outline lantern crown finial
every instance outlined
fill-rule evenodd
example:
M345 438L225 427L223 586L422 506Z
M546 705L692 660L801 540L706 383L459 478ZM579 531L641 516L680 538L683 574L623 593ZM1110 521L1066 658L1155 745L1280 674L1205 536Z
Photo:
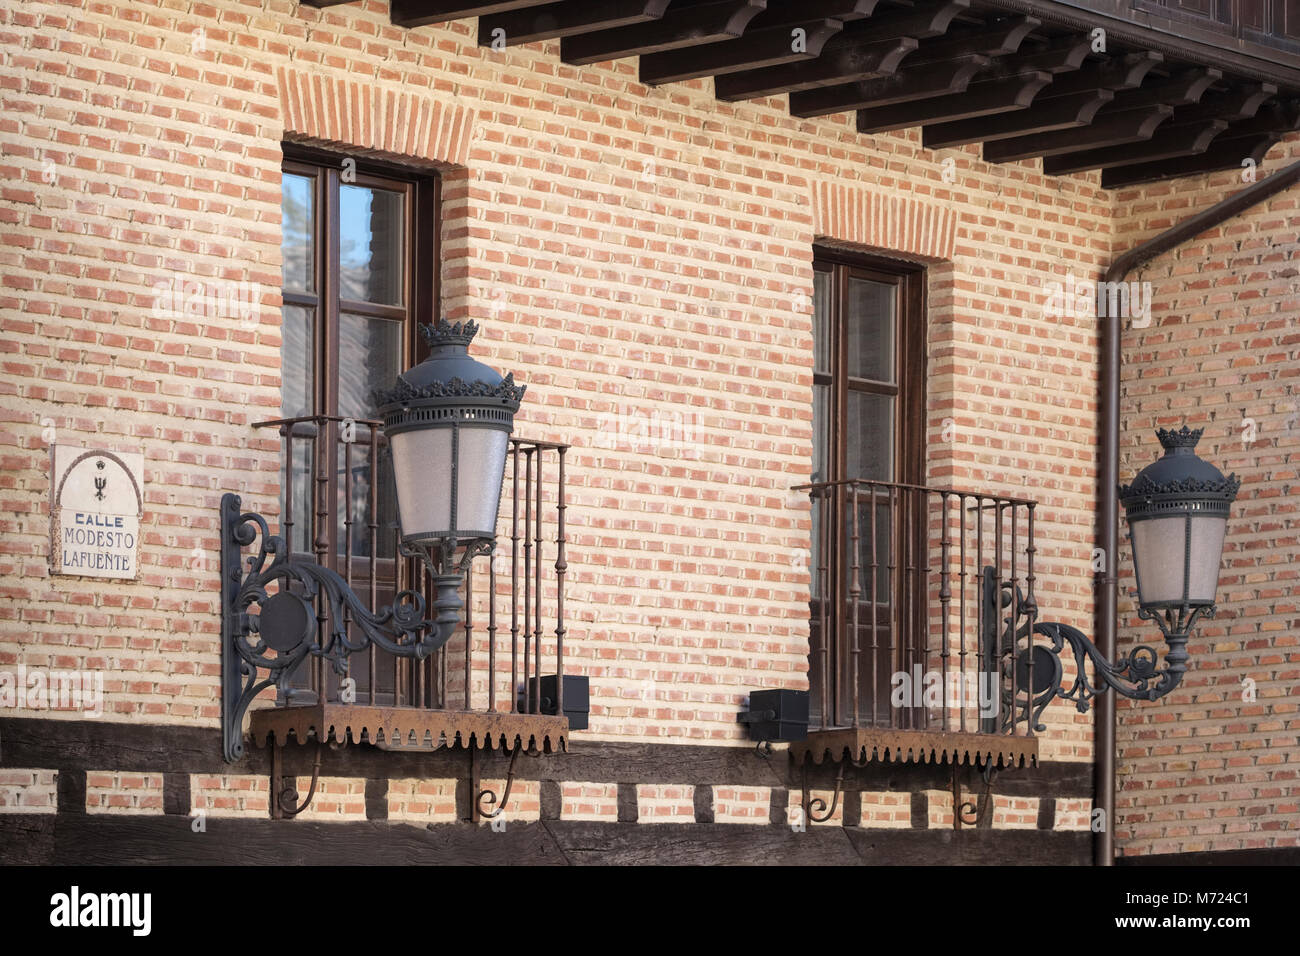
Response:
M435 321L419 325L419 332L428 346L435 349L443 346L452 345L469 346L480 327L471 320L453 323L442 317Z
M1157 429L1157 437L1163 448L1167 451L1183 448L1195 448L1203 433L1203 429L1191 429L1185 425L1180 430Z

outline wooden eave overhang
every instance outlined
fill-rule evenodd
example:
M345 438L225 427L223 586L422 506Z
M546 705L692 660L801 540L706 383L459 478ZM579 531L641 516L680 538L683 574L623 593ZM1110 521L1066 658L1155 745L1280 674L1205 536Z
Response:
M937 150L980 142L985 160L999 163L1041 158L1049 176L1100 169L1103 187L1113 188L1258 163L1277 141L1300 126L1300 53L1244 40L1225 27L1220 37L1210 28L1164 20L1132 7L1130 0L572 0L391 0L391 22L409 29L477 16L479 44L497 47L559 39L561 60L578 65L638 56L640 81L653 86L711 76L716 97L733 102L788 94L791 114L805 118L854 111L861 134L920 127L924 146ZM1096 50L1091 31L1105 29L1105 50ZM305 0L321 8L349 0Z

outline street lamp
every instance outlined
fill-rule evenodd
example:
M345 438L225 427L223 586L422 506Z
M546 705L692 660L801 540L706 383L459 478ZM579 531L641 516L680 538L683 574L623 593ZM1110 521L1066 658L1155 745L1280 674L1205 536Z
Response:
M374 393L391 451L403 552L421 558L431 573L436 590L439 631L449 636L457 621L462 603L457 594L465 568L474 557L492 550L509 438L525 388L468 355L468 346L479 329L472 321L453 324L441 318L435 324L421 325L420 331L431 350L428 358L400 376L394 387Z
M1143 469L1131 484L1118 489L1130 529L1141 618L1155 621L1168 639L1181 635L1184 640L1198 614L1212 615L1229 509L1241 484L1235 475L1225 478L1221 471L1195 454L1194 449L1203 432L1185 427L1178 431L1157 430L1157 435L1165 452L1160 459Z
M1198 457L1193 451L1203 432L1184 427L1177 431L1158 429L1157 435L1165 454L1138 474L1132 483L1118 489L1130 531L1138 589L1139 618L1156 622L1166 641L1164 668L1158 668L1158 653L1152 645L1139 645L1115 661L1109 661L1083 633L1063 623L1037 622L1032 632L1051 639L1051 647L1028 643L1015 654L1019 685L1026 690L1017 706L1024 717L1032 710L1036 730L1045 729L1036 719L1055 696L1073 700L1079 712L1086 712L1092 698L1110 688L1131 699L1157 700L1178 686L1187 670L1187 642L1198 618L1214 616L1218 577L1230 508L1241 482ZM1069 643L1077 664L1075 680L1068 688L1063 686L1060 654ZM1091 661L1096 679L1088 677L1086 663Z
M434 580L436 617L427 621L423 596L414 590L401 591L389 607L367 608L340 573L292 550L280 535L272 535L262 515L242 511L239 495L222 496L221 572L223 603L223 741L228 761L243 755L242 718L254 698L265 688L275 684L287 701L291 674L309 655L330 660L337 675L347 676L349 656L373 645L397 657L423 660L448 642L461 619L460 587L472 558L492 550L509 437L525 388L468 356L468 346L479 328L473 323L438 322L419 328L432 351L427 358L374 396L383 418L395 478L402 553L422 558ZM261 546L256 556L245 560L242 551L260 537Z

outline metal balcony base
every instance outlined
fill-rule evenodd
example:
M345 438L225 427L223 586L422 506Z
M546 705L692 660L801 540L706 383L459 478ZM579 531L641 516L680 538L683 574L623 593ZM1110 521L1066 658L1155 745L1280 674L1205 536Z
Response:
M562 716L490 712L477 712L319 703L307 705L258 709L250 712L249 737L256 746L285 745L290 741L345 745L363 743L394 750L429 750L458 747L470 750L532 751L546 753L565 752L568 748L568 720Z
M810 730L806 740L790 744L790 754L796 767L810 760L813 764L849 762L861 765L871 761L901 763L963 763L973 766L1001 766L1005 769L1036 764L1038 756L1038 737L991 735L953 732L859 728Z

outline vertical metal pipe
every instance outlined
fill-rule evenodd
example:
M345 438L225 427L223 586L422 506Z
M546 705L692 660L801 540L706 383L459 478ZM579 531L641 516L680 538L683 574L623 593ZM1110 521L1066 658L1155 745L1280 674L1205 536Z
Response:
M828 655L828 642L830 638L830 622L828 585L828 557L830 553L829 539L832 533L827 521L829 487L820 489L818 507L820 534L818 545L817 586L819 623L818 658L817 664L820 677L820 716L822 730L829 726L830 695L829 690L830 677Z
M467 560L465 564L464 634L465 638L464 673L464 709L468 711L472 710L472 664L473 642L473 593L472 588L473 560Z
M963 493L958 495L959 540L959 628L958 626L960 683L962 690L962 703L959 709L959 731L966 733L966 712L965 695L967 668L966 664L967 656L965 637L967 626L967 589L968 585L967 566L966 498ZM982 686L977 676L976 687Z
M488 712L495 712L496 682L496 644L497 634L496 611L497 592L496 571L496 557L495 547L489 557L488 617L488 668L487 672L488 688Z
M291 554L295 547L293 529L295 524L293 510L294 470L294 424L280 426L279 432L284 442L285 467L284 486L285 499L284 514L281 522L285 544Z
M1019 625L1018 618L1018 583L1016 579L1016 511L1013 503L1002 501L999 504L999 534L1005 520L1005 514L1009 506L1011 515L1011 525L1009 538L1010 548L1009 574L1007 578L1010 583L1010 620L1009 629L1011 684L1012 702L1016 701L1019 695L1017 657L1018 649L1017 630ZM1016 731L1014 721L1010 730L1014 736Z
M512 504L511 527L511 587L510 594L511 616L511 683L510 706L512 714L518 710L519 669L518 665L519 637L518 593L519 551L519 444L517 440L512 440Z
M524 532L523 537L524 547L523 648L523 680L525 691L525 712L536 713L533 688L530 681L530 663L531 637L530 618L531 596L531 542L532 462L533 448L525 448Z
M877 485L873 483L870 485L871 495L871 509L869 521L871 543L870 582L870 611L872 679L871 692L872 706L871 725L873 729L877 724L877 699L880 695L879 671L878 582L879 562L878 557L877 506Z
M534 594L534 635L535 673L538 684L538 712L541 713L542 644L544 631L542 612L542 580L543 558L542 548L543 508L543 466L544 450L539 444L537 452L536 497L535 517Z
M565 513L567 509L565 483L565 454L568 446L561 446L558 450L557 519L557 556L555 564L556 578L556 625L557 714L563 716L564 673L563 654L563 643L566 630L564 620L564 584L567 571Z
M985 522L983 496L976 495L975 501L976 543L976 616L977 620L976 635L977 679L986 672L985 647L986 610L984 596L984 526ZM1000 676L997 682L1001 694Z
M369 485L367 505L368 513L368 571L370 607L372 611L378 606L377 555L378 547L378 484L379 480L378 463L378 454L379 430L372 426L369 433L370 442L368 459L369 473ZM377 669L377 649L373 642L369 646L368 659L369 702L373 707L376 703L378 678Z
M850 537L852 556L850 572L851 576L849 590L851 633L852 701L852 726L856 728L860 725L860 630L859 611L861 591L860 572L859 497L859 484L855 480L851 487L851 532Z
M1029 637L1029 648L1027 672L1027 692L1032 702L1035 685L1034 680L1035 657L1033 651L1034 626L1036 622L1037 612L1036 598L1034 594L1035 579L1034 566L1034 556L1036 549L1034 542L1034 512L1035 504L1031 502L1027 506L1027 542L1026 553L1027 565L1025 607L1027 615L1027 626ZM1028 723L1028 736L1035 736L1032 717Z
M949 493L943 490L940 494L941 530L941 567L940 571L941 639L942 709L942 723L944 731L948 731L950 727L948 701L947 697L949 684L948 677L949 651L948 643L949 631L949 609L951 598L949 572L950 550L948 519L949 508L948 503Z
M892 666L903 670L903 658L899 650L897 637L899 612L898 603L899 585L897 548L894 543L900 540L900 531L897 514L898 488L893 485L889 485L889 515L888 530L890 537L890 543L888 549L888 588L887 593L889 601L889 658ZM904 721L904 715L895 715L892 708L887 707L888 727L893 728Z
M318 423L318 433L313 456L315 464L314 479L316 503L316 518L313 543L317 564L333 568L333 563L328 561L329 535L328 469L326 456L330 451L328 437L332 430L329 420L321 419ZM317 657L313 683L320 702L324 703L328 687L325 657ZM323 647L326 637L328 624L325 602L318 595L317 602L318 638Z

